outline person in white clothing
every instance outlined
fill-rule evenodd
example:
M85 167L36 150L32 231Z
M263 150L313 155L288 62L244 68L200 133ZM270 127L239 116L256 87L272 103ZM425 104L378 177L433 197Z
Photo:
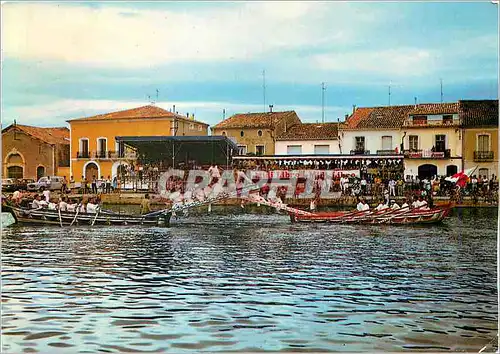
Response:
M50 200L48 204L48 209L51 210L57 210L57 204L53 201L55 200Z
M395 200L391 200L391 209L396 210L400 209L400 207L396 202Z
M46 202L49 203L50 201L50 190L46 189L44 189L43 188L42 193Z
M68 208L67 197L64 197L60 199L58 209L62 212L68 211Z
M409 209L409 206L405 197L402 200L401 210L402 209Z
M394 179L391 179L388 184L389 188L389 192L390 196L395 196L395 189L396 183Z
M357 211L362 211L364 206L363 200L361 199L360 199L356 207Z
M377 212L378 211L384 210L389 208L390 207L386 204L385 204L383 200L381 200L376 208Z
M31 208L34 209L38 209L43 207L42 203L41 202L41 196L38 194L36 194L34 199L31 205Z
M418 203L419 205L419 209L422 210L429 210L427 201L422 198L424 197L419 197Z

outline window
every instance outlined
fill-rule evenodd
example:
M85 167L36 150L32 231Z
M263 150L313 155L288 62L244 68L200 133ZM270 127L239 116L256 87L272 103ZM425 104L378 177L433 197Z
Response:
M259 156L264 155L265 153L265 146L263 145L256 145L256 155Z
M245 136L244 135L244 131L241 131L240 134L241 137Z
M438 152L445 152L446 146L446 136L444 135L435 135L435 151Z
M490 147L489 140L490 136L485 134L481 134L483 135L478 135L477 139L478 145L478 151L485 152L490 151Z
M262 134L262 130L259 130L258 132L258 136L261 137L262 137L263 133Z
M314 154L329 154L329 145L314 145Z
M382 150L392 150L392 136L382 136Z
M488 174L489 170L486 168L481 168L480 167L478 175L479 173L478 179L480 175L481 177L486 176L486 178L489 178Z
M364 152L365 150L365 138L364 136L362 137L355 137L355 150L357 151Z
M194 123L190 123L189 126L189 130L194 130L195 128L195 127Z
M226 136L226 131L223 131L222 134L222 136Z
M409 149L412 151L418 150L419 143L418 140L418 136L414 135L410 135L409 138Z
M43 176L44 178L45 172L45 167L43 166L38 166L36 172L37 176L37 180L40 180Z
M238 145L238 154L241 155L246 155L247 153L247 149L246 145Z
M287 154L290 155L298 155L302 154L302 145L287 145Z
M7 177L9 178L18 179L22 179L23 177L23 167L19 166L11 166L7 168Z
M125 147L124 142L121 141L117 143L118 147L117 149L118 151L118 157L123 158L125 154Z
M451 115L443 115L443 124L452 124L453 122L453 116Z
M107 151L107 139L105 138L98 138L97 141L97 156L101 158L102 158L106 157Z
M448 165L446 168L446 175L448 176L452 176L457 173L457 171L458 169L456 165Z
M427 123L427 116L419 115L417 116L413 116L413 124L418 125L426 125Z
M202 131L203 129L203 128L200 124L198 127L198 131Z
M88 158L89 156L89 142L87 138L82 138L80 139L78 157Z

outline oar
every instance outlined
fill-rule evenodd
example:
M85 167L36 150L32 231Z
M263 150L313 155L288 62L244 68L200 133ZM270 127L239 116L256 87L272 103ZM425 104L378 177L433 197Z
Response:
M64 226L62 224L62 220L60 208L58 208L58 212L60 224L60 227Z
M100 210L100 208L98 208L96 212L96 214L91 224L91 226L93 226L99 214Z
M76 214L73 220L70 225L71 227L73 224L76 220L79 213L81 204L79 204L78 203L77 208Z

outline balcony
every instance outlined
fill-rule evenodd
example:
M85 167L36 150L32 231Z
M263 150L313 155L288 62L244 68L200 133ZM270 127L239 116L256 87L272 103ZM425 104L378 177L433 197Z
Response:
M90 158L90 152L88 151L77 151L77 158Z
M400 153L393 150L378 150L376 151L377 155L397 155Z
M494 157L494 152L492 151L474 151L474 161L477 162L482 162L493 161Z
M447 120L417 120L413 121L410 119L404 123L404 126L409 127L414 127L418 128L423 127L452 127L459 126L460 122L459 119Z
M351 150L350 153L352 155L369 155L371 151L362 149L357 149L355 150Z
M447 149L443 152L430 151L432 150L430 149L420 149L418 150L404 150L404 156L405 158L414 159L446 159L451 157L451 150Z

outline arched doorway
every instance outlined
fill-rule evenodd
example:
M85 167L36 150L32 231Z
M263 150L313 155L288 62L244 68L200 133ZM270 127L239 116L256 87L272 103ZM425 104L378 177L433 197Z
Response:
M85 171L84 175L87 181L92 181L92 180L94 176L98 179L100 177L99 174L99 169L98 165L94 162L88 162L85 166Z
M449 165L448 167L447 165L446 171L446 175L448 176L452 176L457 173L458 169L459 168L455 165Z
M36 173L37 175L37 180L41 179L40 178L45 176L45 167L43 166L38 166L37 169Z
M23 167L19 166L11 166L7 168L7 174L8 178L18 179L22 179L23 177Z
M420 165L418 168L418 176L420 179L427 178L427 179L431 178L436 175L437 175L437 166L432 164L423 164L425 165Z

